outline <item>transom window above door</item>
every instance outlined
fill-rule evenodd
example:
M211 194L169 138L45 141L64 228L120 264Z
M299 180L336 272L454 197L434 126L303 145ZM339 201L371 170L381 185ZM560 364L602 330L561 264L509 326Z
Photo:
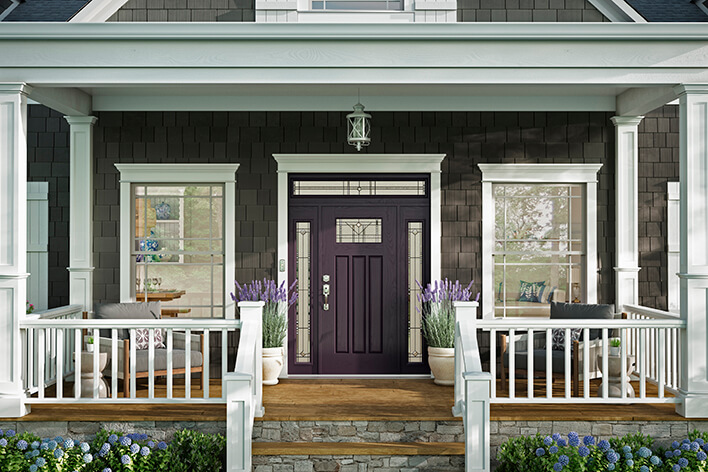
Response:
M302 180L294 179L292 183L292 196L426 196L427 187L426 180L354 180Z

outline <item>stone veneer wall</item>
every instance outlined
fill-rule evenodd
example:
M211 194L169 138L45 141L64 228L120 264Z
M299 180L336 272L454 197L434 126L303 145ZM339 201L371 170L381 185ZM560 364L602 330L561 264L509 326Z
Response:
M69 240L68 236L69 216L69 125L60 113L40 105L29 105L28 122L28 181L49 182L49 279L48 308L69 305L69 275L66 269L69 265Z
M606 22L610 21L587 0L458 0L458 22ZM128 22L163 21L250 22L255 22L255 11L254 0L129 0L108 21Z
M640 304L662 310L668 310L667 233L667 182L679 182L679 131L678 106L666 106L647 114L639 126L639 243L640 257L639 288Z
M190 162L236 162L242 164L237 174L236 239L236 274L238 281L276 276L277 194L276 164L272 153L348 153L353 151L347 144L344 113L306 112L147 112L100 112L95 130L95 238L96 266L94 290L96 301L117 301L119 297L119 256L118 252L119 200L117 162L185 163ZM374 114L370 153L446 153L442 176L442 277L476 281L475 292L481 286L481 174L477 163L560 162L603 162L598 185L598 254L600 271L599 296L604 303L613 300L614 206L614 129L608 113L448 113L407 113L379 112Z

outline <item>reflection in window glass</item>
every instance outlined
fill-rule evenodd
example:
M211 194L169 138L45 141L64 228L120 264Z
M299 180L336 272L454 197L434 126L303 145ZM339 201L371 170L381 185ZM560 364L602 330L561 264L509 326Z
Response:
M295 251L295 255L298 298L296 308L296 363L309 363L311 358L311 347L310 324L311 326L310 297L311 274L310 267L311 258L310 241L310 222L296 222L295 235L296 242Z
M575 300L571 290L575 283L581 288L580 293L584 293L582 276L585 256L584 225L584 197L582 185L564 184L559 185L537 184L493 184L495 213L494 275L495 316L549 316L551 301L583 301L579 299Z
M422 363L422 350L421 313L418 300L421 290L418 283L423 281L423 222L409 222L408 227L408 342L408 363Z
M138 301L161 301L164 316L207 317L217 318L224 316L224 308L223 185L142 185L133 185L134 216L133 241L131 259L135 276L135 294Z

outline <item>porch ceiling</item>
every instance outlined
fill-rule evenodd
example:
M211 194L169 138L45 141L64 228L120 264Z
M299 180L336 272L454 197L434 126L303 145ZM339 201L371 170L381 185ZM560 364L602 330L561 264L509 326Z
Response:
M585 110L608 111L616 109L616 97L629 91L635 101L645 87L665 89L680 83L708 83L708 29L703 25L679 24L450 24L353 25L243 24L196 23L180 24L112 23L98 24L0 24L0 82L26 82L36 88L77 89L92 96L93 110L349 110L359 87L368 110Z

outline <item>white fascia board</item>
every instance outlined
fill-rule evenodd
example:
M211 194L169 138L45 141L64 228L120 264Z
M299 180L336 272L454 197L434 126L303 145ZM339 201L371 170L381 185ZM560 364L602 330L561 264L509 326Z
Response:
M368 172L372 169L380 173L400 173L412 169L419 173L441 173L441 161L445 158L445 154L306 154L273 154L274 159L278 162L278 173L318 173L322 172L337 173L357 173Z
M589 2L599 10L602 14L613 22L624 22L647 23L646 19L643 17L633 8L623 0L589 0Z
M141 96L131 96L128 89L125 95L93 95L93 108L97 111L339 111L350 109L352 102L351 96L219 96ZM377 96L368 98L366 102L367 111L535 111L539 112L566 111L615 111L615 96L592 96Z
M482 172L482 182L511 182L534 183L555 182L578 183L588 183L597 182L597 174L603 164L562 164L558 163L550 164L477 164Z
M235 182L239 164L221 164L217 163L203 164L171 164L167 166L163 164L138 164L116 163L115 166L120 174L120 183L196 183Z
M68 21L71 23L101 23L105 22L119 10L128 0L92 0L86 5L75 15Z
M75 88L34 87L29 95L33 100L59 112L64 115L73 116L86 116L92 114L92 97L83 91Z

